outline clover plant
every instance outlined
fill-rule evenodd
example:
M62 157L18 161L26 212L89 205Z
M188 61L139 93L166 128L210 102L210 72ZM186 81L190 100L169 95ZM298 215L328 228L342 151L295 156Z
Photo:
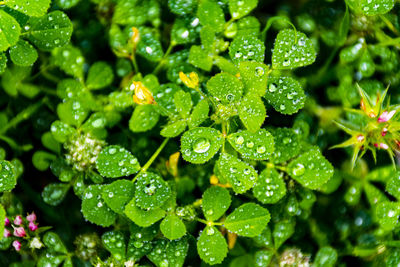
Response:
M152 266L165 267L194 266L400 266L400 174L398 167L400 160L400 95L397 89L400 85L400 36L399 5L393 0L313 0L297 1L232 0L0 0L0 223L0 266Z

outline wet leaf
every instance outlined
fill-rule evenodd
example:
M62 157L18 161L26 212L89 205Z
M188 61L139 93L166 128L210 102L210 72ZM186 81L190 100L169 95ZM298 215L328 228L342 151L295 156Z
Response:
M254 61L262 63L265 57L265 47L262 41L260 41L257 37L253 36L242 36L242 35L235 38L231 43L229 47L229 55L232 60L236 65L243 61Z
M271 169L267 168L260 174L256 184L253 189L253 194L258 200L264 204L272 204L276 203L285 196L287 191L286 188L286 184L281 176L275 169Z
M96 165L97 169L102 176L112 178L116 178L124 176L128 176L137 172L140 170L140 165L136 157L124 148L116 145L106 147L101 151L96 160Z
M38 57L38 54L35 48L28 42L23 40L19 40L16 45L12 46L9 51L11 60L12 60L14 64L21 66L30 66L34 64Z
M186 229L185 225L179 217L173 214L168 214L161 223L160 225L160 229L164 236L169 239L171 240L178 239L185 235L186 233Z
M239 101L242 95L243 89L243 84L239 79L232 75L228 73L219 73L211 78L207 83L207 88L208 92L212 95L219 101L226 104Z
M269 132L264 129L260 129L254 133L246 130L237 132L233 134L229 135L227 139L234 149L240 153L244 158L256 160L266 160L270 158L275 146L274 145L274 138Z
M110 209L119 214L123 214L125 206L134 196L134 186L132 182L128 180L118 180L104 186L102 193L102 197L107 205Z
M160 208L151 209L147 211L141 209L136 206L136 200L133 198L125 207L125 211L126 216L139 226L144 227L148 227L158 221L164 217L166 212Z
M206 226L200 235L197 242L197 251L201 259L207 263L211 265L218 264L222 262L227 255L228 251L228 247L225 239L219 231L215 227L211 226Z
M125 252L126 246L123 233L122 233L118 231L110 231L104 233L101 238L104 246L112 255L116 260L120 261L124 259L125 259Z
M260 128L264 122L266 115L266 110L263 102L259 96L251 94L248 94L242 98L240 107L239 108L239 116L242 122L249 131L254 132L260 129Z
M203 213L205 217L208 221L216 221L226 212L229 207L231 203L231 197L228 190L224 188L218 186L214 186L207 189L204 193L202 199L202 207Z
M17 179L13 165L8 161L2 160L0 160L0 192L8 191L12 190L15 186L17 182Z
M0 52L2 51L6 51L9 47L14 45L18 42L21 30L20 26L16 20L10 15L4 11L0 9Z
M143 209L154 209L162 206L167 200L167 199L171 197L171 190L168 184L158 175L150 172L140 173L135 183L135 197L137 206Z

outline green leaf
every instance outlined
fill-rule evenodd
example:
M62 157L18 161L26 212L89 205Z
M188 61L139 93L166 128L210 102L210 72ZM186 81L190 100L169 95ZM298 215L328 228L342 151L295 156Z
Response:
M28 42L23 40L19 40L16 45L12 46L9 51L11 60L12 60L14 64L21 66L30 66L34 64L38 57L38 54L35 48Z
M376 217L382 229L386 231L390 231L395 228L398 224L398 220L400 215L400 204L397 202L392 202L386 201L388 202L381 202L376 205Z
M286 185L282 177L275 169L271 169L267 168L260 174L256 184L253 189L253 194L261 203L266 204L272 204L276 203L285 196L287 191L286 189Z
M95 63L90 67L88 74L87 81L86 79L86 84L89 89L100 89L109 86L112 82L114 78L114 74L112 69L108 63L100 61Z
M228 190L224 188L218 186L214 186L209 188L203 193L202 202L202 207L203 213L205 217L208 221L216 221L226 212L229 207L231 203L231 197Z
M187 238L180 238L182 239L169 241L165 240L157 240L153 249L147 256L156 266L161 267L171 266L176 267L182 267L185 261L186 256L188 252L189 246Z
M325 159L321 153L318 148L314 148L301 155L293 161L289 163L288 168L288 172L291 177L301 184L307 188L312 189L317 189L327 182L332 176L334 171L332 165Z
M229 55L232 60L236 65L243 61L254 61L258 62L263 63L265 56L265 47L262 41L260 41L257 37L253 36L240 36L236 37L231 43L229 47Z
M56 206L60 204L64 199L69 191L70 185L62 183L52 183L48 185L43 189L42 194L41 193L44 202L52 206Z
M18 42L21 30L20 26L16 20L10 15L3 10L0 10L0 52L5 51L11 46L15 45Z
M237 21L237 32L236 36L248 36L250 35L255 36L259 36L260 34L260 21L255 17L251 16L247 16Z
M358 183L354 183L349 187L344 196L344 200L346 201L348 205L353 205L353 206L358 204L360 200L363 188L363 186L361 182L356 182Z
M242 98L241 103L239 107L239 115L240 119L244 125L249 131L254 132L260 129L265 119L266 115L266 110L264 104L262 100L259 96L252 94L248 94Z
M227 255L228 251L228 247L225 239L219 231L215 227L211 226L206 226L198 239L197 244L197 251L201 259L207 263L211 265L218 264L222 262Z
M162 109L158 109L160 113L166 116L169 116L177 112L176 107L174 101L174 97L175 93L182 90L178 85L172 83L168 83L160 86L154 96L155 101L159 107L160 105Z
M201 2L197 10L197 17L199 18L200 22L203 26L209 26L214 29L217 33L223 31L225 22L224 14L222 9L221 8L217 3L212 1L207 0Z
M270 250L258 250L254 256L255 267L256 266L270 266L271 261L274 255L274 252Z
M191 17L187 17L189 18L177 18L174 23L171 30L171 42L175 44L186 44L195 42L198 37L198 29L197 25L196 20Z
M386 183L386 191L390 194L398 199L400 199L400 173L398 170L394 176Z
M290 69L308 65L312 64L316 58L316 53L313 44L309 38L303 33L298 31L296 32L292 29L284 29L279 32L275 42L274 48L272 56L272 67L275 69Z
M137 207L136 204L136 200L133 198L125 207L125 212L126 216L139 226L143 227L147 227L153 224L161 219L165 216L166 212L160 208L158 208L147 210L143 210Z
M67 45L67 46L55 49L52 52L54 64L57 66L67 74L75 77L83 80L83 67L85 63L85 60L80 50L76 48L71 45Z
M388 199L384 193L376 187L374 185L367 183L365 183L364 186L364 191L369 202L371 206L375 206L377 203L385 201L388 201Z
M276 223L275 222L274 228L272 234L274 242L275 248L276 249L278 249L286 240L292 236L295 230L295 222L293 221L281 221Z
M108 227L114 223L116 218L116 214L107 206L101 196L104 186L100 185L91 185L86 188L82 200L82 205L81 210L85 219L93 223L104 227Z
M185 235L186 233L186 229L185 225L179 217L173 214L168 214L161 223L160 225L160 229L164 236L169 239L171 240L178 239Z
M194 107L192 112L187 122L190 129L191 129L198 126L205 121L208 117L209 112L209 108L208 101L205 99L203 99Z
M207 83L207 91L211 94L216 98L223 103L227 104L239 101L242 95L243 91L243 85L239 79L232 75L228 73L219 73L211 78Z
M125 205L133 198L134 194L134 186L132 182L128 180L117 180L110 184L104 186L102 193L102 197L107 205L110 209L119 214L123 214Z
M69 9L77 5L80 1L81 0L56 0L55 2L59 8L60 7L62 9Z
M191 0L168 0L168 5L170 9L174 14L181 15L185 15L189 14L195 9L197 1Z
M41 141L44 147L57 154L59 154L61 151L61 145L53 136L51 132L46 132L42 135L41 140Z
M251 61L243 61L239 63L239 68L240 78L244 85L246 95L247 93L256 94L262 97L265 93L265 89L267 85L268 76L267 72L268 68L265 64L257 62Z
M172 138L177 136L181 134L186 128L187 124L185 120L181 120L173 123L171 123L167 125L161 130L160 134L165 137L169 137Z
M273 163L277 164L285 162L292 158L296 157L300 152L300 143L299 136L295 133L293 129L287 128L275 128L272 133L274 137L275 145L275 150L273 154Z
M257 236L252 238L252 241L254 241L256 247L267 248L273 248L272 236L270 228L267 226L262 232L261 234Z
M124 176L128 176L137 172L140 170L140 165L136 157L124 148L116 145L112 145L106 147L101 151L96 160L96 165L99 172L102 176L110 178L116 178Z
M32 162L35 167L36 168L41 171L44 171L48 169L51 163L56 157L54 154L39 150L37 151L35 151L32 157Z
M136 205L143 209L154 209L162 206L167 200L167 199L171 197L171 190L168 184L158 175L154 173L148 172L139 174L137 178L135 185L135 191Z
M342 182L343 178L339 173L338 171L334 171L334 173L332 177L328 181L328 182L323 185L318 190L325 194L330 194L334 192L338 189Z
M258 0L245 0L247 1L239 0L229 0L229 10L231 15L233 19L238 19L243 17L250 13L257 5L258 4Z
M214 52L215 48L215 42L217 41L216 36L215 30L212 27L208 26L203 26L200 31L200 34L201 44L204 50L208 51L209 52Z
M366 180L376 182L385 182L385 183L390 181L392 177L396 176L400 175L399 174L395 168L393 168L393 165L386 165L388 166L384 166L376 168L368 172L368 173L365 177Z
M27 33L27 37L34 45L40 49L45 51L49 51L53 49L53 48L65 46L69 42L71 38L73 28L70 20L66 14L60 11L53 11L39 18L31 17L25 29L28 28Z
M153 105L140 105L135 108L135 109L129 121L129 129L133 132L145 132L151 129L156 125L158 121L160 116L159 114L155 109Z
M252 166L247 163L240 160L234 156L226 153L222 153L216 164L217 169L218 167L218 172L217 176L220 176L231 185L235 193L242 194L253 187L257 181L258 175L256 171Z
M0 192L8 191L12 190L15 186L17 181L17 179L13 165L8 161L2 160L0 160Z
M46 232L43 237L43 242L46 247L48 247L49 250L53 252L56 252L64 254L68 253L68 252L64 244L58 235L59 234L57 234L53 232Z
M388 12L394 7L395 1L396 0L360 0L360 7L362 11L365 15L371 16L375 15L384 14Z
M137 46L137 54L142 56L148 60L150 61L157 62L161 60L163 58L164 54L160 41L159 41L154 32L147 28L141 28L140 31L140 40Z
M187 161L197 164L201 164L206 162L212 158L218 151L222 145L223 141L222 134L217 130L212 128L202 127L198 127L187 131L184 133L181 139L181 147L182 157Z
M47 11L50 6L51 0L5 0L5 5L9 6L9 7L27 15L31 17L39 17L45 15Z
M174 95L174 102L177 109L182 118L188 118L189 115L192 107L193 103L192 104L191 94L183 91L182 89L181 91L177 91Z
M143 24L148 21L152 23L157 26L160 24L160 7L158 1L150 0L146 1L128 0L120 0L114 8L114 13L112 18L112 22L125 25L134 25L138 26ZM142 35L142 32L139 34Z
M314 261L313 267L334 267L336 263L338 256L338 252L337 254L336 250L331 247L323 247L319 249Z
M118 231L110 231L104 233L101 238L104 246L112 255L116 260L120 261L124 259L125 259L125 254L126 246L123 233L122 233Z
M255 203L246 203L237 208L228 216L224 222L224 226L230 231L242 236L254 237L260 234L264 230L270 219L270 214L268 210Z
M58 120L57 120L53 122L51 126L51 132L53 136L58 142L62 143L66 142L71 135L75 132L74 128L65 123Z
M240 153L243 157L247 159L260 160L265 160L269 159L271 155L274 150L274 138L269 132L264 129L260 129L254 133L246 130L237 132L229 135L227 139L234 149Z
M60 103L57 107L57 113L61 121L65 122L67 124L79 127L86 118L87 118L88 114L88 110L81 101L67 100L66 102Z
M6 53L0 52L0 74L4 73L5 69L6 71L7 65L8 60L6 55L4 54Z
M206 71L210 71L212 67L213 63L213 57L208 51L204 50L201 46L193 45L190 49L188 62L194 66L201 69Z
M38 267L55 266L59 266L64 260L67 256L65 255L60 255L57 253L51 252L46 250L46 251L43 252L39 258L37 264Z
M296 113L299 109L303 108L306 98L304 92L300 83L296 80L290 77L270 77L268 80L268 90L266 90L265 99L273 106L275 110L283 114L292 115L290 114Z

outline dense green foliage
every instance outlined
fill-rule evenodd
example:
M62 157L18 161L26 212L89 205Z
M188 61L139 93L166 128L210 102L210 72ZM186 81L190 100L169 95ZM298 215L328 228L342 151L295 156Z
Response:
M173 267L186 266L400 266L400 173L397 169L400 161L400 96L397 89L400 85L400 32L399 5L393 0L307 0L301 1L239 0L0 0L0 223L0 261L0 266L118 266L122 267L145 266Z

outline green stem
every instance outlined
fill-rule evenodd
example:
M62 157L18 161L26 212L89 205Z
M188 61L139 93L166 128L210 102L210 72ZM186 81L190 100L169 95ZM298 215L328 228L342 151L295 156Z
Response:
M133 54L131 59L135 72L135 73L139 73L139 69L136 58L136 54Z
M32 114L36 112L43 103L43 101L40 101L28 107L22 111L18 114L2 128L0 130L0 135L4 134L7 131L18 124L22 121L28 119Z
M174 49L175 43L171 42L166 52L162 58L159 63L156 67L153 72L153 74L158 74L158 73L164 65L166 63L166 59L172 51L173 47Z
M213 225L221 226L224 224L221 222L217 222L207 221L203 219L197 218L195 218L196 221L200 222L209 226L215 226Z
M399 32L392 23L393 22L391 22L383 15L378 16L380 17L380 18L392 32L398 36L400 36L400 33Z
M160 146L146 163L141 169L137 175L133 178L132 182L134 182L141 173L146 172L146 171L151 165L158 156L163 149L165 147L169 140L169 138L166 138Z

